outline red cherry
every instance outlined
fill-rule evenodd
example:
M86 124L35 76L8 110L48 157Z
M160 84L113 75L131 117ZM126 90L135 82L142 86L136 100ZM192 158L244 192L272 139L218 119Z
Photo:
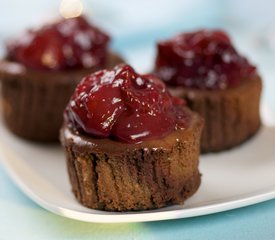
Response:
M249 64L246 58L239 55L232 45L228 35L222 31L213 31L202 30L195 32L181 34L169 40L158 43L158 51L155 70L156 75L170 85L190 87L190 88L211 89L222 89L238 85L243 78L255 73L255 67Z
M76 90L69 104L69 108L73 117L79 128L83 130L87 133L99 137L109 137L111 133L112 126L115 120L121 113L125 108L124 104L122 101L120 91L120 87L115 78L115 72L100 71L83 79L76 89Z
M148 114L148 112L144 113L134 112L125 111L119 118L117 122L114 125L112 132L116 139L121 141L130 143L141 142L142 140L160 138L168 135L171 131L175 129L176 121L175 117L172 115L164 113L152 114Z
M187 122L183 108L185 102L171 96L162 82L154 76L148 75L139 75L128 65L119 65L111 71L103 70L90 75L84 78L77 87L65 112L71 122L75 128L88 134L94 137L104 138L109 137L117 139L124 142L133 143L148 139L160 138L168 134L174 129L178 127L185 127Z
M58 70L82 68L89 68L95 66L103 66L106 59L107 46L110 38L104 33L95 27L89 24L85 18L82 16L76 18L68 19L64 19L58 22L43 27L37 30L31 30L20 36L10 41L7 46L8 50L8 57L12 60L20 62L31 68L38 69Z

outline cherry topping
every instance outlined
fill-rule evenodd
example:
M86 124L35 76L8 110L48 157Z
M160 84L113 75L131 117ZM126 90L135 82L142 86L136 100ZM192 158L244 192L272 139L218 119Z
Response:
M140 75L135 72L133 68L128 65L119 65L110 71L102 70L83 78L77 87L66 109L65 114L73 126L78 130L94 137L101 138L110 138L129 143L135 143L145 140L164 137L172 131L178 128L185 128L188 121L188 115L184 109L185 103L183 100L172 97L167 90L163 82L151 75Z
M103 66L106 60L107 46L109 41L109 37L99 29L92 25L82 16L69 19L64 19L36 30L30 30L19 36L9 41L7 45L8 57L11 60L20 62L28 67L36 69L57 70L88 68L95 66Z
M256 68L249 63L246 58L240 56L233 46L227 34L222 31L199 30L195 32L187 33L183 33L171 39L164 41L158 43L158 50L155 71L156 75L170 85L179 86L183 86L192 88L207 89L223 89L236 86L244 79L255 73Z

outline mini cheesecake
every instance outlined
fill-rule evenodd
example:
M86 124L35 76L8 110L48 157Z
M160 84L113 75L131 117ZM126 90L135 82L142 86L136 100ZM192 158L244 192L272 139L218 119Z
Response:
M110 68L124 61L119 56L111 52L108 48L108 44L110 40L109 36L94 26L88 23L85 18L82 16L77 18L62 20L49 25L44 26L36 30L30 30L19 37L11 40L7 46L7 54L6 58L0 61L1 98L3 117L6 126L15 134L26 139L36 141L47 142L58 141L59 131L62 124L62 114L69 99L80 79L87 74L102 68Z
M196 32L180 34L173 38L158 43L158 48L155 68L154 72L156 76L165 81L172 95L185 99L191 109L199 113L205 119L205 125L202 136L201 143L201 152L216 152L228 149L237 146L256 134L261 125L259 110L262 87L262 82L257 72L255 67L250 64L247 59L239 55L233 46L227 34L221 31L200 30Z
M139 75L129 65L120 65L110 71L103 70L87 76L78 85L64 113L64 124L61 130L60 137L66 157L69 176L73 192L77 200L82 204L90 208L111 211L134 211L160 208L173 204L183 204L184 200L194 194L199 187L201 177L198 169L201 131L203 126L203 121L199 115L190 111L182 100L171 96L162 82L154 76L148 75Z

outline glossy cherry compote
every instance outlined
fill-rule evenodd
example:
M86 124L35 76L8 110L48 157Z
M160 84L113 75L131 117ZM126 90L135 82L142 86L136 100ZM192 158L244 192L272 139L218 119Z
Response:
M73 128L80 132L95 138L109 138L128 143L137 143L145 140L161 138L175 130L187 127L189 115L185 107L185 101L171 96L167 90L163 82L154 76L150 75L139 75L130 65L118 65L112 70L102 70L87 76L79 83L65 111L65 117Z
M255 74L255 67L250 64L247 59L240 55L233 46L229 37L225 32L218 30L201 30L194 32L180 34L168 40L159 42L157 46L157 56L156 61L155 74L169 85L176 86L182 86L191 88L206 89L225 89L239 85L243 79L248 79L253 74Z
M64 19L42 27L38 29L29 30L9 41L7 45L7 59L14 61L19 62L32 69L45 70L60 70L75 69L88 68L96 66L103 66L106 60L107 50L108 44L110 39L108 35L88 22L84 16L74 18Z

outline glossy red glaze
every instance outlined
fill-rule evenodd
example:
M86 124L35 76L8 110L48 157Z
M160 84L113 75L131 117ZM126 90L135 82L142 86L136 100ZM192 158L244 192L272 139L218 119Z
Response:
M163 82L151 75L140 75L135 72L133 68L128 65L119 65L110 71L105 70L99 71L84 78L77 87L66 109L65 114L71 123L76 129L93 137L104 138L112 138L123 142L134 143L150 139L160 138L165 136L175 129L186 127L188 122L188 115L184 109L185 102L180 99L172 97L167 90Z
M255 74L255 67L250 64L247 59L239 55L233 46L227 34L222 31L201 30L196 32L180 34L171 39L164 41L158 43L158 50L156 62L155 72L157 76L168 84L174 86L183 86L192 88L207 89L225 89L229 87L237 86L243 79L248 78L251 74Z
M89 68L95 66L103 66L105 62L107 53L107 48L109 40L109 36L104 33L93 25L89 24L87 20L82 16L69 19L64 19L36 30L30 30L15 38L10 40L7 46L8 54L8 59L19 62L30 68L44 70L59 70L85 68Z

